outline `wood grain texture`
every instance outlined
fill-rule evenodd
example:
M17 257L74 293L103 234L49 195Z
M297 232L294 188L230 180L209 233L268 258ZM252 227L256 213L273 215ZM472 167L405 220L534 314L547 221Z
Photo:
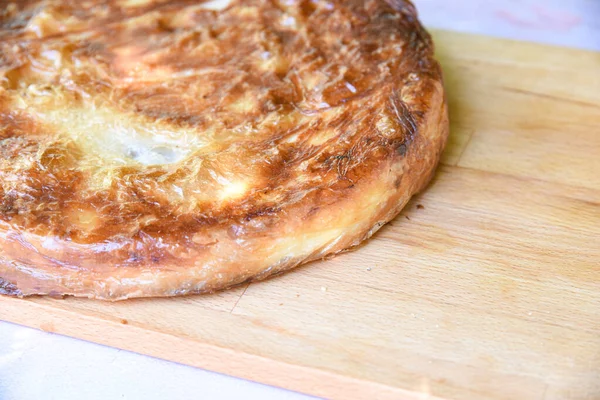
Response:
M307 266L279 277L209 296L106 303L69 298L65 300L0 298L0 318L10 321L328 398L451 399L600 399L600 135L600 54L444 32L435 32L438 53L445 70L453 131L441 168L428 190L412 202L403 213L358 250Z

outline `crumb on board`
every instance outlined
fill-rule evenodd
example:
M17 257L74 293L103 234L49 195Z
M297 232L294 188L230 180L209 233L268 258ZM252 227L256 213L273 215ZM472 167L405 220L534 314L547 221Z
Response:
M371 267L367 267L366 269L367 271L371 271L372 268Z
M417 204L416 208L419 209L424 209L425 207L421 204Z
M409 216L405 215L405 218L408 220L410 220Z
M327 287L323 286L321 288L322 293L323 292L327 292Z
M128 320L126 319L122 319L121 322L121 324L126 325L128 324Z

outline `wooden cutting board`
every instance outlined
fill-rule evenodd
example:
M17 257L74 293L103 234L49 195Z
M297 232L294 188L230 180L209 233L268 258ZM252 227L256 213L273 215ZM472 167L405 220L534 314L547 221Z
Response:
M437 397L447 399L600 399L600 54L447 32L435 32L439 56L444 68L452 120L451 138L440 169L430 187L397 218L356 251L307 266L280 277L217 294L174 299L138 300L113 304L79 299L19 299L0 297L0 318L5 320L319 396L341 399L420 399Z

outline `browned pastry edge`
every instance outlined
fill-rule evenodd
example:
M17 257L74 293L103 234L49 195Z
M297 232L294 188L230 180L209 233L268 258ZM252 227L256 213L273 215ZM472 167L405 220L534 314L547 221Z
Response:
M49 274L43 279L35 278L35 268L32 273L23 272L16 268L8 271L5 264L0 264L4 268L0 270L0 293L18 296L36 294L88 296L92 298L116 300L126 298L164 295L163 288L155 292L156 283L174 278L169 295L178 295L211 292L251 280L260 280L307 262L320 259L330 254L338 253L359 244L396 216L413 195L424 189L434 173L448 134L447 104L443 101L443 93L439 85L431 94L432 108L418 129L418 133L406 153L406 158L400 157L388 161L372 174L372 178L354 190L353 195L337 203L335 209L328 208L318 211L308 220L297 219L293 214L287 216L285 225L303 225L302 231L319 230L321 219L329 220L336 219L336 215L355 215L361 219L361 206L365 198L375 194L381 197L383 205L354 229L346 232L333 243L325 243L318 249L304 258L284 259L269 266L254 262L254 268L245 268L244 273L239 273L239 267L247 263L243 260L237 261L237 266L228 265L215 271L210 278L204 278L196 282L186 282L180 266L173 265L171 271L167 268L157 270L145 287L138 282L134 282L135 292L119 281L119 270L114 270L101 276L90 276L85 280L77 280L71 283L61 281L63 275L59 270L53 276ZM25 254L31 254L27 244L19 243L16 251ZM388 175L389 179L382 181L377 179L382 175ZM135 276L127 278L137 280ZM293 234L289 239L294 240Z
M328 195L327 191L312 193L298 201L280 208L274 207L258 209L243 217L244 224L233 223L215 224L196 239L192 247L184 243L169 242L168 257L159 252L163 244L160 234L136 243L142 261L134 260L134 265L122 265L119 249L98 251L99 243L85 243L56 239L49 245L47 236L12 227L8 222L0 221L1 244L0 263L0 293L17 296L40 295L70 295L111 300L139 297L182 295L215 291L247 281L260 279L356 246L397 215L414 194L423 189L432 177L448 136L448 120L440 69L433 59L432 43L418 22L413 22L420 35L412 39L419 42L420 52L407 54L403 57L424 57L414 63L427 65L411 90L412 100L404 101L392 90L380 107L391 107L404 131L401 142L392 142L370 158L364 159L367 170L357 165L359 179ZM249 233L248 228L254 222L264 228ZM412 71L401 71L407 75Z

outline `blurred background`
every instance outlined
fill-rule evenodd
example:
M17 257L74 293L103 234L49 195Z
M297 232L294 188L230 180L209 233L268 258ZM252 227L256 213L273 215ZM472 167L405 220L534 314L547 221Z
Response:
M489 35L493 36L593 50L600 50L600 0L488 0L484 1L468 0L445 1L441 0L413 0L419 11L422 22L428 27Z
M14 325L0 321L0 400L68 399L81 398L90 400L101 399L175 399L190 398L217 399L237 398L252 399L308 399L306 396L168 362ZM428 28L443 29L600 51L600 0L419 0L414 0L423 22Z

